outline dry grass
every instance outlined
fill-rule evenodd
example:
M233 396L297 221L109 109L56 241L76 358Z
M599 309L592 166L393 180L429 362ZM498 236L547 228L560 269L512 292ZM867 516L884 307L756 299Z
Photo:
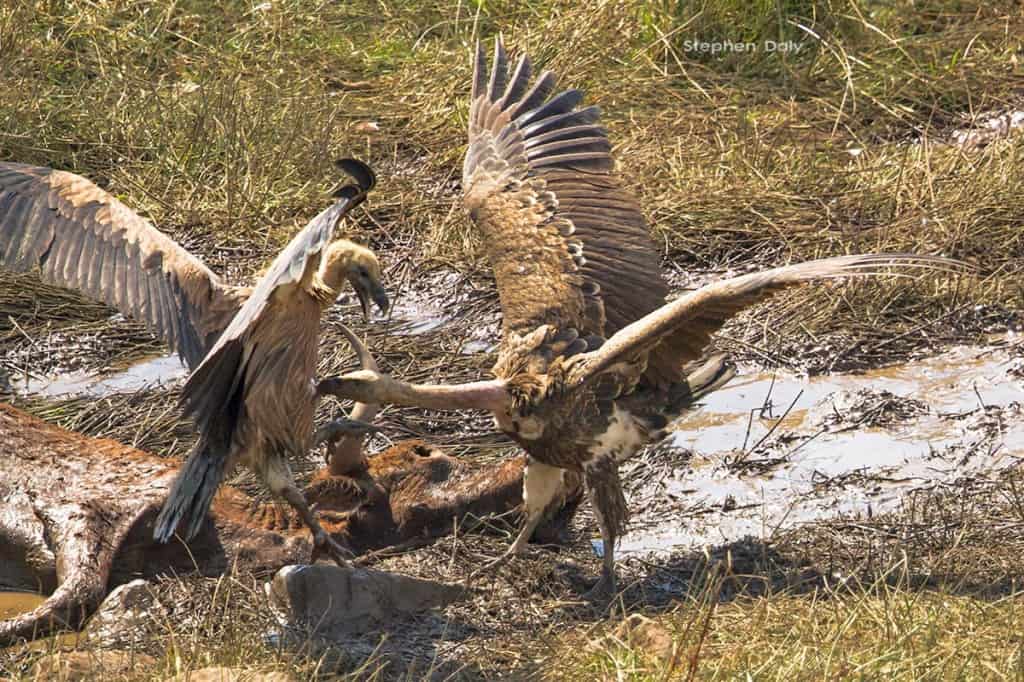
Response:
M966 483L954 489L914 494L900 512L880 516L807 525L779 534L763 546L722 548L690 567L694 576L685 597L667 611L650 613L672 641L671 655L656 655L625 632L615 632L617 623L576 629L552 657L560 663L549 679L766 679L789 680L850 679L936 680L953 679L1020 679L1024 674L1024 644L1015 625L1024 608L1024 594L1020 590L1020 531L1023 526L1021 476L1014 474L995 484Z
M979 150L950 145L953 131L1022 105L1024 10L1017 2L818 0L647 2L330 2L319 0L179 2L21 0L0 6L0 158L79 171L113 192L234 281L247 280L320 207L335 178L329 161L340 155L359 156L374 165L382 181L352 230L383 253L389 279L410 301L458 302L451 324L415 337L376 325L369 338L385 369L414 380L478 378L490 364L487 353L462 353L466 340L493 337L495 295L475 237L458 203L472 44L498 33L602 106L624 178L640 198L677 290L719 274L818 256L879 248L963 257L983 270L977 279L868 282L804 291L753 312L726 330L723 346L763 361L819 369L877 363L1017 325L1024 291L1024 169L1021 138L1000 139ZM713 583L698 587L668 620L688 653L703 640L696 670L707 676L904 678L1022 676L1014 618L1020 599L1006 583L1017 552L986 563L982 553L945 553L959 538L919 530L915 551L964 558L949 569L954 576L974 560L1002 571L970 574L1002 595L997 599L875 580L906 564L871 532L844 547L844 565L875 557L863 584L716 603ZM0 273L0 391L4 374L115 367L161 348L139 326L111 316L110 310L27 277ZM169 582L164 589L194 590L204 616L167 625L171 652L145 680L197 663L257 663L311 678L323 670L317 657L281 658L258 641L267 620L255 582ZM21 406L69 428L120 439L172 457L188 449L192 429L176 417L174 388L94 400L19 399ZM381 420L392 437L423 435L464 455L500 457L499 440L483 420L388 409ZM617 648L579 654L565 672L661 679L634 651ZM802 42L797 54L702 55L686 51L686 39ZM531 606L530 627L508 633L509 675L526 668L538 641L562 651ZM828 563L839 545L821 539L857 535L825 528L796 545L811 563ZM352 365L349 353L329 328L322 365L325 372ZM933 518L919 528L950 528ZM687 656L672 675L690 670Z
M1024 672L1024 642L1015 634L1024 606L1024 595L1017 593L991 602L967 596L912 590L882 583L866 586L840 586L823 589L811 596L774 595L717 604L715 594L701 595L658 620L673 637L675 657L656 658L642 648L623 640L609 637L596 646L577 645L560 654L574 658L547 679L617 679L644 680L693 679L836 680L841 679L930 680L959 679L1019 679Z

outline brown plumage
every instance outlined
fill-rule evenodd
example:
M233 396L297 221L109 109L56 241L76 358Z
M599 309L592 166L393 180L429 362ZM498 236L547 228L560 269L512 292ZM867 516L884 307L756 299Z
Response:
M24 273L39 268L41 276L46 282L77 289L146 324L149 330L177 351L190 368L195 368L250 294L250 288L227 285L201 261L111 195L84 178L68 172L13 163L0 163L0 266Z
M345 240L330 241L337 224L348 211L362 201L375 182L372 171L359 161L341 160L338 167L357 178L358 185L347 185L335 191L336 202L313 220L285 248L254 288L228 286L198 259L110 195L80 176L60 171L11 163L0 164L0 265L23 272L38 268L44 280L81 290L146 323L151 331L167 341L193 370L180 398L187 414L195 416L201 437L178 478L158 522L157 537L165 542L183 521L188 538L197 532L223 475L239 462L249 466L275 492L299 510L321 548L328 542L291 478L286 457L305 453L313 433L314 389L321 312L332 304L346 281L353 284L367 316L371 299L384 311L388 303L378 261L371 251ZM361 431L363 424L343 420L340 430Z
M304 455L311 443L316 402L315 383L321 313L333 304L345 284L350 281L364 300L371 295L383 311L389 303L380 282L380 267L374 253L345 240L330 241L337 224L350 209L363 201L375 182L371 169L350 159L339 164L359 181L359 185L345 185L334 194L339 200L311 221L277 257L213 347L185 383L181 398L185 413L194 416L201 436L178 476L160 514L154 534L157 540L167 541L182 523L185 537L192 537L199 529L225 473L240 463L254 472L273 492L294 507L312 532L316 549L326 549L341 563L343 551L320 526L294 482L287 460ZM362 431L365 425L348 421L349 431Z
M962 270L962 264L938 257L894 254L848 256L808 262L721 281L667 303L658 255L636 202L615 178L609 143L595 107L580 108L582 94L574 89L556 95L553 75L544 72L531 84L529 59L522 57L511 73L499 39L489 77L483 52L477 47L468 147L463 172L464 205L484 237L482 243L494 271L503 313L503 335L492 380L457 386L416 386L365 370L322 382L322 391L367 402L392 402L441 409L482 407L492 412L499 427L519 443L529 454L524 486L525 524L503 560L524 550L547 505L562 486L563 471L582 472L604 539L604 569L594 595L607 595L614 586L614 546L628 515L617 467L646 444L664 436L667 425L704 394L728 382L734 371L722 356L705 357L713 334L732 316L783 289L808 281L889 272L892 268Z

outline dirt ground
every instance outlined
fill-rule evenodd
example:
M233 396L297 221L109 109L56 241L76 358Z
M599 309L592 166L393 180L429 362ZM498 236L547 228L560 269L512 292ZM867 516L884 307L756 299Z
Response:
M367 158L382 182L349 229L381 254L394 306L386 319L362 324L354 300L340 301L326 322L320 373L333 374L356 365L336 326L343 319L365 337L384 370L412 381L462 381L485 376L499 336L500 312L492 278L458 201L472 37L500 32L602 105L622 172L650 220L674 294L721 277L806 258L867 250L917 251L961 258L980 268L973 278L846 282L798 291L739 317L720 334L715 345L741 362L741 376L623 469L634 517L621 545L619 610L679 623L679 642L691 642L709 598L745 609L749 599L834 594L837 585L994 602L1017 595L1024 572L1024 489L1018 465L1024 453L1023 237L1020 36L1024 20L1017 3L926 3L909 15L844 2L800 4L825 39L793 59L713 60L683 53L677 26L708 32L738 25L758 36L776 31L774 8L763 21L725 1L694 19L669 3L604 3L587 11L571 3L460 3L456 18L445 3L382 8L375 3L228 3L212 17L185 3L150 12L137 3L70 2L0 9L0 59L16 55L0 78L0 158L61 167L87 175L139 210L233 282L247 282L324 201L330 159L343 153ZM267 608L262 579L171 577L155 586L171 614L144 649L158 656L160 669L138 672L138 679L155 679L184 665L253 663L310 679L336 672L356 678L577 678L584 673L644 679L643 666L611 664L586 647L619 621L578 602L601 565L597 528L584 504L564 545L539 549L482 581L474 598L390 630L330 646L290 639ZM19 407L71 430L117 439L162 456L183 457L194 437L175 405L184 370L141 326L79 295L42 284L35 276L0 272L0 394ZM508 457L513 447L482 414L385 408L370 451L416 436L472 463ZM382 562L383 568L457 581L511 540L512 520L490 520L480 528ZM39 651L3 652L0 674L26 675ZM323 461L313 453L294 467L306 477ZM729 631L708 615L708 641ZM240 473L233 482L259 494L256 484ZM318 418L334 417L343 407L329 402Z

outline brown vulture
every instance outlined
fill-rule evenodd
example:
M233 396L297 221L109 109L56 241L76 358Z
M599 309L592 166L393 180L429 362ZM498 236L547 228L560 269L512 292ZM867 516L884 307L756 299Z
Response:
M370 250L343 239L330 242L336 226L348 211L363 201L376 180L369 166L346 158L337 165L358 181L335 190L335 201L294 237L253 289L226 285L198 259L109 194L82 177L65 172L10 163L0 164L0 265L22 272L39 267L44 281L78 288L142 322L174 348L192 370L180 397L185 413L194 416L201 436L179 474L157 522L156 539L167 542L182 521L186 538L197 533L221 479L237 462L247 465L276 493L297 509L312 531L317 550L327 549L340 561L341 548L331 544L293 481L286 458L303 455L311 442L315 407L315 379L321 313L332 305L346 282L352 283L368 316L370 298L384 311L388 303L377 258ZM342 423L340 430L361 431L368 427L355 421Z
M728 382L733 370L722 356L706 356L712 337L731 317L784 289L810 281L920 269L964 272L964 264L940 257L905 254L852 255L805 262L719 281L668 302L657 249L652 241L639 206L614 173L609 141L595 106L583 107L579 89L555 93L555 76L545 71L531 83L531 63L525 55L511 69L499 38L489 75L481 46L477 46L469 121L469 144L463 167L463 198L494 272L503 316L503 336L491 380L459 385L413 385L370 370L321 381L318 391L365 402L387 402L437 409L490 409L498 426L529 454L524 484L525 525L509 550L490 567L522 551L562 483L563 470L581 471L602 532L604 551L603 573L591 596L606 596L614 591L614 545L628 518L618 473L619 464L666 434L666 427L700 396Z

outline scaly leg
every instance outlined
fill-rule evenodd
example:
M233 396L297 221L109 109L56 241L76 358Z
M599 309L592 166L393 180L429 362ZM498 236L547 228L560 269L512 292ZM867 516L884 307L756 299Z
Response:
M304 523L311 530L314 547L310 562L315 562L322 552L326 552L339 566L346 567L350 565L349 561L353 556L351 552L331 538L318 521L303 494L295 484L287 463L281 456L271 454L267 456L263 477L273 493L282 498L297 511Z
M563 470L542 463L529 456L524 470L523 487L523 504L525 517L522 528L514 541L500 557L473 572L467 580L471 581L481 574L492 571L505 563L514 556L523 555L531 537L543 518L545 511L562 486Z
M601 530L603 545L603 562L601 575L596 585L584 595L585 599L596 602L606 602L614 596L616 591L616 582L614 552L617 537L624 531L628 513L618 474L618 463L612 458L603 458L591 461L585 469L585 480L588 494Z

